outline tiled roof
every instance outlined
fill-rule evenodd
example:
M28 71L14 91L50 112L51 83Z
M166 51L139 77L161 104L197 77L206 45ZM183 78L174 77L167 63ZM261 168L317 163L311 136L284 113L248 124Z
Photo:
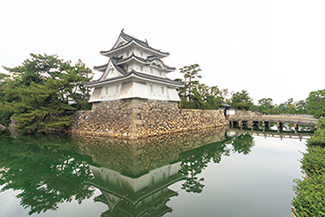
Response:
M106 69L108 65L108 63L103 65L97 66L92 67L95 69L93 70L95 70L103 72L105 72Z
M152 61L157 60L159 61L165 66L167 70L172 71L176 70L176 68L174 67L170 67L164 64L165 63L156 56L157 55L148 56L148 58L146 59L142 58L137 56L132 53L133 54L128 57L127 58L116 61L116 64L119 64L121 62L127 61L133 58L134 57L136 59L145 63L150 62L154 62Z
M133 41L144 47L148 48L148 49L159 53L164 56L168 56L170 54L167 52L163 52L157 49L153 48L150 45L149 47L147 40L146 42L142 41L124 33L124 28L119 35L129 43L127 43L119 47L117 47L107 51L101 51L99 52L103 55L105 55L105 53L111 52L118 49L122 47L126 47L128 45L132 43L132 41Z
M183 84L179 82L175 81L172 80L164 77L154 76L155 75L150 75L132 70L132 71L124 75L116 77L114 77L107 79L99 81L100 80L85 83L86 85L97 84L98 84L109 81L113 81L119 79L127 78L131 76L131 75L135 75L139 77L140 78L149 79L153 81L159 81L165 83L174 85L179 86L183 86Z

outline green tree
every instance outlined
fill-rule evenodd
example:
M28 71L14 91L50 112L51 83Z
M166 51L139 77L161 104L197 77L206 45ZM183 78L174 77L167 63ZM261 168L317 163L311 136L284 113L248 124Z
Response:
M273 114L274 106L272 105L273 103L273 99L269 98L263 98L259 100L258 99L258 103L257 110L263 113L264 114Z
M296 109L298 114L306 114L307 112L307 107L306 100L301 100L295 103Z
M11 76L5 80L4 84L1 88L0 111L0 123L8 125L11 117L18 122L18 130L26 133L43 132L50 129L61 130L70 125L71 121L71 116L76 109L87 109L89 96L89 91L83 84L90 80L92 72L80 60L73 66L70 61L66 61L59 59L57 55L42 55L30 54L31 58L24 61L21 66L13 67L15 68L4 67L7 71L11 73Z
M307 106L307 110L308 114L312 115L316 118L320 118L321 116L325 117L325 88L324 90L320 90L311 92L308 97L306 101Z
M220 101L223 101L228 94L228 89L221 90L216 86L210 87L200 82L196 79L203 77L199 73L201 70L199 64L194 64L189 66L185 66L179 70L183 75L183 79L176 79L174 80L184 84L184 86L177 89L179 95L181 100L179 104L179 108L200 109L218 109L220 105Z
M185 97L189 100L191 94L191 90L195 89L194 88L194 85L196 85L200 82L194 79L201 78L203 77L200 75L199 74L200 71L202 71L199 65L200 64L193 64L189 66L184 66L184 67L179 69L181 74L183 74L185 87L186 89Z
M243 90L240 92L233 93L231 100L232 107L239 110L248 110L252 108L253 104L253 100L250 96L249 98L249 93L245 90Z

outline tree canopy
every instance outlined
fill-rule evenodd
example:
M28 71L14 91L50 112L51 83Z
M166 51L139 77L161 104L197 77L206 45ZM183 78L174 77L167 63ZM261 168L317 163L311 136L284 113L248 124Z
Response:
M80 60L73 66L70 61L65 61L56 55L52 55L30 54L32 59L27 59L19 66L12 68L2 67L10 73L10 77L6 77L2 76L3 81L0 86L0 123L8 125L11 118L18 122L17 129L26 133L43 132L52 129L56 130L65 128L70 125L72 112L77 109L87 109L89 96L89 92L83 83L90 80L92 73L90 69L86 67L84 63Z
M218 109L220 105L220 102L224 101L225 97L228 93L228 89L221 90L216 86L210 87L200 82L198 79L203 77L198 73L202 71L199 64L193 64L189 66L185 66L182 68L180 68L180 73L183 74L183 79L176 79L174 80L184 84L184 86L177 89L179 95L181 99L180 108L199 109Z
M320 90L311 92L308 97L306 101L308 113L312 115L316 118L320 118L321 116L325 117L325 88L324 90Z
M250 96L249 98L249 93L245 90L240 91L242 92L237 92L233 94L231 99L232 107L239 110L250 110L252 108L253 104L253 100Z

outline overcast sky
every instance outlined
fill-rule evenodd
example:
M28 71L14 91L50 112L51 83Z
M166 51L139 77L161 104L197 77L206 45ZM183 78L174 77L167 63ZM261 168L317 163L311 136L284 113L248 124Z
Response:
M121 1L101 0L86 1L80 0L58 0L54 1L40 0L0 0L0 65L11 67L19 65L33 53L57 54L61 58L75 62L80 59L89 67L107 63L108 59L98 53L102 50L108 50L112 48L121 30L141 40L147 39L150 46L171 53L169 57L163 59L166 65L178 68L196 63L202 67L202 82L210 86L215 85L222 89L228 88L232 92L247 90L256 103L260 98L272 98L277 105L292 97L296 101L305 99L311 91L325 89L325 0L208 0L183 0L146 1L126 0ZM173 79L181 76L177 71L167 75ZM6 72L1 67L0 72Z

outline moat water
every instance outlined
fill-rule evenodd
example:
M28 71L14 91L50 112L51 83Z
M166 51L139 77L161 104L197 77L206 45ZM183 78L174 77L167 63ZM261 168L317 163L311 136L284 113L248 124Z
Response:
M291 212L291 201L294 195L293 188L293 180L302 177L299 160L306 149L305 142L312 133L276 132L268 132L234 129L209 130L196 133L189 133L132 141L112 139L75 138L63 136L21 136L13 139L8 132L0 132L0 203L0 216L9 217L40 216L45 217L132 216L181 216L256 217L260 216L267 217L288 216Z

